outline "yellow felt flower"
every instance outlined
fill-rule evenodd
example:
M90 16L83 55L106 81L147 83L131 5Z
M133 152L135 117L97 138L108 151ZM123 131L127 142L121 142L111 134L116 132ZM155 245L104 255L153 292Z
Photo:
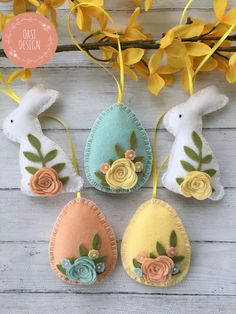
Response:
M10 83L17 79L19 79L25 81L29 79L30 79L30 78L32 74L31 70L26 68L22 68L22 69L17 70L9 74L8 79L7 77L7 82Z
M105 176L106 181L108 184L112 189L120 189L118 188L126 189L130 189L134 187L137 183L138 179L138 177L135 171L135 166L133 162L128 159L124 158L122 158L115 161L114 162L111 167L108 171Z
M152 56L151 57L148 63L149 74L148 79L148 87L151 93L155 94L153 95L158 95L162 88L172 82L172 80L170 80L172 74L178 71L177 69L167 65L160 66L163 58L164 53L164 49L159 48L161 49L156 50Z
M88 256L90 259L94 260L98 258L99 256L99 251L94 249L93 249L89 251Z
M25 12L26 12L28 3L34 6L38 7L40 4L40 2L36 0L14 0L13 6L13 10L15 15Z
M236 24L236 6L235 6L227 12L226 11L228 4L228 0L213 0L213 5L215 14L218 21L223 24L228 25L232 25Z
M204 200L208 198L209 198L212 193L211 180L211 178L207 173L199 171L192 171L187 174L180 186L180 193L186 197L193 197L198 200Z
M65 0L44 0L38 7L38 8L36 12L42 15L47 16L49 15L49 17L52 23L56 26L57 26L57 13L55 9L59 7L64 4Z
M0 32L2 32L4 28L11 19L12 17L13 19L14 15L13 13L9 13L5 15L4 14L0 12Z

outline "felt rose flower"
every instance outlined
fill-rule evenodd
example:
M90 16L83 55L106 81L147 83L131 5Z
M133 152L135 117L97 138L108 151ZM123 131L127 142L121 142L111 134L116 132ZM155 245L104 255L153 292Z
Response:
M137 256L136 258L139 263L143 263L143 261L147 258L147 254L144 252L140 252Z
M103 174L107 174L105 173L110 169L110 165L107 163L103 163L102 165L101 163L100 170Z
M81 284L86 285L91 285L95 283L97 278L95 263L88 257L87 256L83 256L76 259L72 265L69 260L65 259L62 262L62 267L66 269L66 275L69 280L75 281L79 281Z
M135 170L138 174L139 173L143 171L143 163L141 162L136 162L135 165Z
M60 193L63 187L63 185L59 178L58 173L52 168L48 168L46 167L39 170L32 176L31 176L29 184L32 192L36 195L43 196L54 196Z
M155 284L156 283L162 283L167 281L171 276L172 270L174 266L174 261L173 263L172 259L167 256L158 256L158 257L154 259L150 258L146 258L141 266L142 272L147 282Z
M136 158L136 154L134 150L130 149L126 151L125 154L125 158L129 159L130 160L134 160Z
M177 255L177 251L175 247L169 247L168 249L167 247L166 253L169 257L173 257Z
M105 176L106 181L111 188L114 189L122 188L125 189L129 189L133 188L136 184L138 180L137 174L135 172L135 167L133 163L128 159L124 158L116 160L108 171Z
M207 173L199 171L192 171L187 174L180 186L180 190L182 194L186 197L193 197L198 200L204 200L208 198L209 198L212 193L211 180L211 178Z
M88 256L89 258L93 260L98 258L99 257L99 253L98 250L93 249L89 251Z

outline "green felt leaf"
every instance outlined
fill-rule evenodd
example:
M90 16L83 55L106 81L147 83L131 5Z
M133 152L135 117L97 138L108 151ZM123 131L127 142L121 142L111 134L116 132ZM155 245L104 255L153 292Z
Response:
M208 169L203 171L208 174L208 175L212 177L216 174L216 170L214 169Z
M54 159L57 155L57 151L58 152L55 148L55 150L53 150L46 154L45 158L44 156L44 161L47 162L48 162Z
M134 161L134 162L138 162L143 161L144 157L142 156L137 156Z
M66 275L66 270L61 266L63 265L59 264L55 266L57 267L57 269L62 273L65 275Z
M29 152L23 152L24 156L29 160L33 162L35 162L40 163L41 161L40 157L37 155L33 153Z
M202 141L199 135L194 131L192 134L192 138L194 143L199 150L202 150Z
M157 241L156 243L156 247L158 254L162 256L165 255L166 255L166 251L162 244L161 243Z
M101 256L96 259L94 261L95 264L101 263L105 262L106 256Z
M32 167L25 167L25 168L30 174L34 175L39 169Z
M88 256L88 252L89 253L87 249L82 245L81 246L80 244L79 249L80 256Z
M169 240L170 246L175 247L176 247L177 243L177 235L175 231L176 230L173 230L170 235L170 239Z
M69 259L71 264L75 264L74 263L77 258L75 257Z
M105 180L105 173L104 175L101 171L97 171L96 173L95 171L95 174L99 179L104 180Z
M181 185L181 184L184 180L184 178L177 177L179 178L176 178L177 183L180 185Z
M41 144L38 138L35 136L31 134L27 134L29 135L27 136L29 141L32 146L38 150L40 150L41 146Z
M99 250L101 242L101 240L98 234L95 234L94 239L93 237L92 245L93 249L98 250Z
M200 159L198 155L194 150L187 146L184 146L184 150L187 156L191 159L195 161L198 161L199 163Z
M130 136L130 147L133 151L134 150L137 148L137 137L135 131L132 131L131 135Z
M150 258L154 258L154 260L157 256L155 254L151 253L149 255Z
M63 185L65 185L69 180L69 176L67 176L59 178Z
M59 173L61 171L62 171L65 166L65 163L60 163L53 165L52 168Z
M109 186L105 179L101 181L101 184L106 187L110 187Z
M208 155L204 157L201 161L203 163L210 163L211 162L213 157L211 156L213 155Z
M135 259L133 259L133 264L135 268L141 268L141 263L140 263Z
M112 165L114 161L113 159L109 159L109 164Z
M197 170L191 165L191 164L185 161L182 160L180 161L184 169L189 172Z
M119 144L116 144L115 146L115 150L118 157L120 158L124 158L125 152Z
M177 263L176 264L181 262L185 257L183 256L175 256L171 259L175 262L173 263Z

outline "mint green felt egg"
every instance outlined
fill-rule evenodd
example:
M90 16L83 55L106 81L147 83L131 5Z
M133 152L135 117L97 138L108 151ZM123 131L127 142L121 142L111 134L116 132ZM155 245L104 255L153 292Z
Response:
M85 150L85 172L90 184L100 191L111 193L127 193L140 189L148 179L151 173L152 165L152 151L149 139L146 132L138 119L132 110L127 106L123 104L114 104L99 115L94 124L88 138Z

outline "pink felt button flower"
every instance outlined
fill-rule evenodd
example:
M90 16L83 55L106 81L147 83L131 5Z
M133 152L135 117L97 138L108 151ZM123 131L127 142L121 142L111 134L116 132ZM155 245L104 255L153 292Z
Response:
M107 163L103 163L102 165L101 163L100 170L103 174L106 174L109 169L110 169L110 165Z
M168 256L172 258L172 257L177 256L177 251L175 247L170 247L168 248L167 248L166 252Z
M134 150L130 149L126 151L125 154L125 158L129 159L130 160L134 160L136 158L136 154Z

